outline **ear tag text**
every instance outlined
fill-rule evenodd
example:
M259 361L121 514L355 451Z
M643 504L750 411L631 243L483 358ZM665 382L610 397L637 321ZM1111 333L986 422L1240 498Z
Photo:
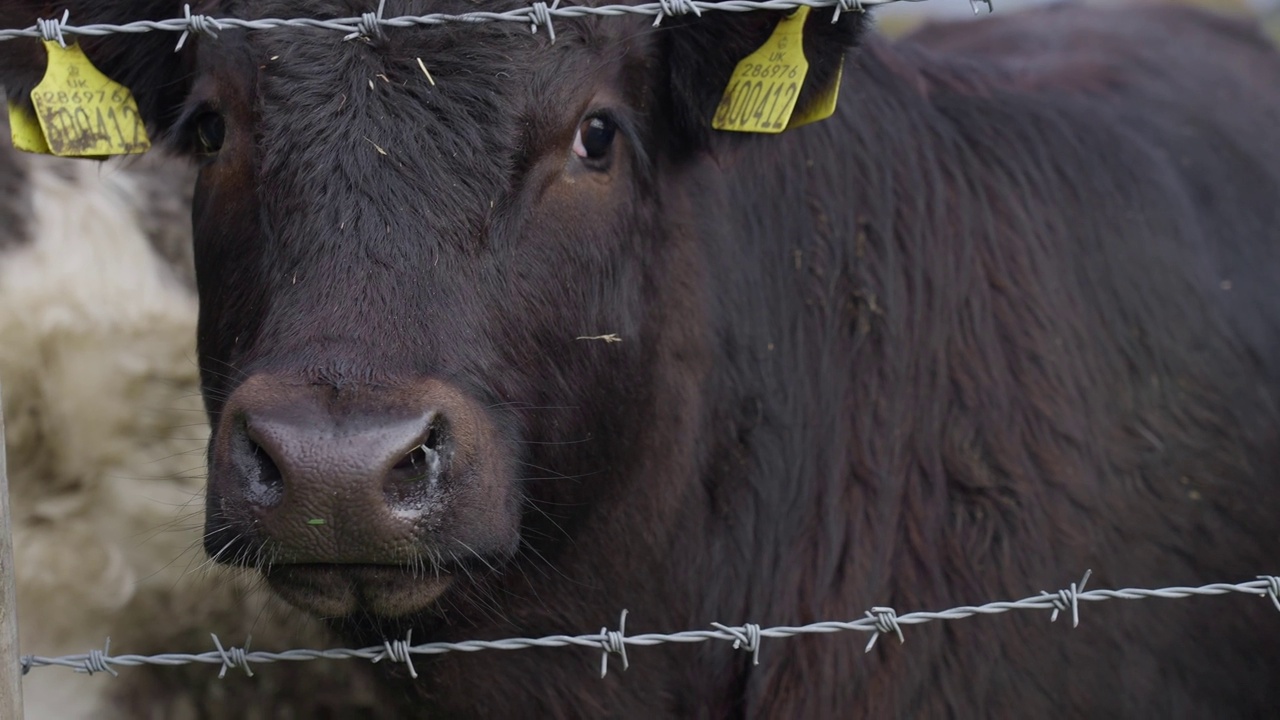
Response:
M840 65L834 78L818 97L813 100L810 106L793 115L787 127L788 130L825 119L831 116L836 109L839 91L843 75L844 59L841 58Z
M712 127L718 130L776 134L787 128L810 65L803 54L803 29L811 8L802 6L789 16L782 19L762 46L738 63L714 115Z
M144 123L135 100L129 90L101 73L76 44L65 48L56 42L44 41L48 56L48 67L44 78L31 94L36 114L52 154L62 157L97 157L145 153L151 146Z
M8 114L13 146L18 150L30 153L41 154L51 154L42 129L36 116L11 99L8 103Z

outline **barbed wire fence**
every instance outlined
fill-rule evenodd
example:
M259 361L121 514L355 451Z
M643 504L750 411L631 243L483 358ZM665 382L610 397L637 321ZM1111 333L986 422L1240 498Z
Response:
M377 10L354 17L326 19L307 18L263 19L218 18L192 13L190 5L184 6L184 17L157 21L135 21L116 24L102 23L78 26L70 24L69 10L61 18L41 19L25 29L0 29L0 41L28 38L38 38L66 45L66 36L100 36L157 32L182 33L176 49L181 49L192 33L216 37L219 32L231 29L267 31L283 28L311 28L343 33L346 40L376 36L386 29L452 24L476 24L506 22L527 24L534 33L545 27L551 40L555 40L554 20L588 17L653 17L655 28L667 17L691 15L698 16L708 12L788 11L804 7L833 10L832 23L845 12L863 12L869 7L897 2L921 2L925 0L662 0L634 5L619 4L595 6L561 5L560 0L533 3L529 6L501 12L434 13L414 16L385 17L385 0L380 0ZM992 0L968 0L975 15L984 2L990 10Z
M940 621L954 621L980 615L993 615L1016 611L1052 611L1050 622L1056 621L1060 614L1070 613L1073 628L1080 623L1079 603L1118 600L1167 599L1244 594L1268 598L1280 612L1280 576L1264 575L1255 580L1236 584L1218 583L1194 587L1104 589L1084 590L1090 575L1087 571L1081 581L1056 592L1044 592L1019 600L993 602L976 606L962 606L940 611L916 611L899 616L892 607L873 607L857 620L817 622L800 626L762 627L754 623L732 626L714 622L709 629L625 635L627 611L623 610L617 631L605 627L593 634L413 644L411 631L403 640L387 640L383 644L357 649L299 649L276 652L250 651L246 648L226 647L216 635L212 635L215 650L201 653L170 653L154 655L110 655L110 639L102 650L58 657L22 656L19 661L24 675L36 668L60 666L90 675L101 672L117 675L116 667L165 666L204 664L221 666L218 677L223 679L228 671L237 668L253 677L252 664L305 661L362 659L376 663L387 661L407 664L410 676L417 677L412 657L459 652L576 647L601 650L601 678L607 675L610 655L619 656L624 671L628 668L627 647L714 641L724 641L751 654L758 665L763 640L853 631L872 634L864 650L870 652L882 635L895 635L901 643L905 641L904 627Z

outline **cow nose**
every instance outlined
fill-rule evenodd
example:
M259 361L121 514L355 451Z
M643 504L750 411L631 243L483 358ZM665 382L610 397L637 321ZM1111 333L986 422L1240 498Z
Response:
M439 384L399 391L363 389L346 390L267 377L251 377L232 394L223 410L212 449L209 512L242 539L253 539L270 548L273 562L395 564L416 556L420 538L439 517L452 475L468 462L472 411L460 395Z
M384 501L388 511L401 518L421 511L428 490L440 482L447 421L441 412L429 409L410 417L364 417L346 422L344 429L317 427L316 418L297 414L290 408L258 408L251 412L241 408L243 421L232 428L231 461L242 481L245 501L259 511L275 509L288 499L304 502L326 494L344 496L351 511L374 513L367 518L374 521Z

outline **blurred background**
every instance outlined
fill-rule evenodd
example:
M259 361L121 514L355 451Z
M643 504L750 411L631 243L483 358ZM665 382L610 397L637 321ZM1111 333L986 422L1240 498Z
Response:
M880 31L890 36L899 35L930 19L956 19L974 16L974 11L968 0L908 0L877 7L873 12L873 16ZM1227 12L1253 13L1264 18L1269 29L1275 37L1280 38L1280 0L1181 0L1187 4L1212 8ZM993 0L995 13L1011 12L1036 6L1050 4L1064 0ZM1123 0L1069 0L1082 6L1116 4ZM988 13L987 5L978 0L978 18Z

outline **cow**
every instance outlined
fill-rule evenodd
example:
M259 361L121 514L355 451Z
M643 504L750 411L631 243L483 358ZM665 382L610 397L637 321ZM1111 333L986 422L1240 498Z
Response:
M310 25L251 30L196 24L178 52L168 32L81 38L87 57L133 93L157 140L199 161L193 208L201 389L210 424L205 547L212 560L257 571L277 594L363 645L593 633L602 626L631 634L752 623L768 626L861 618L870 608L939 609L1060 589L1092 569L1090 587L1185 585L1252 578L1275 567L1280 513L1280 303L1280 55L1251 24L1187 8L1064 6L927 30L894 44L875 36L864 13L816 9L802 23L808 70L795 107L807 114L839 87L834 116L775 134L728 132L713 125L737 64L772 39L786 11L683 13L667 16L587 16L505 22L395 27L365 21L350 37ZM748 653L724 643L636 645L600 679L601 650L556 648L447 653L378 664L405 717L1258 717L1280 700L1280 618L1267 598L1240 596L1083 606L1077 630L1028 613L909 626L872 646L858 633L768 639ZM0 27L24 27L68 9L75 24L180 18L180 0L16 1L0 9ZM378 4L351 0L218 0L194 5L193 14L240 19L360 17ZM0 78L22 100L41 78L46 52L34 39L0 43ZM384 17L475 11L473 1L388 0Z
M5 144L0 147L0 381L4 402L13 522L18 600L19 637L24 653L46 656L87 652L110 638L113 652L145 654L212 649L209 633L217 633L224 644L256 647L331 646L339 641L317 621L306 619L246 578L209 568L197 552L201 542L202 451L208 435L200 402L195 353L196 299L189 216L193 168L186 160L156 156L104 165L19 154ZM78 677L61 668L33 669L23 680L27 720L106 720L226 718L265 720L293 717L386 718L368 675L355 668L307 664L248 679L237 669L223 681L207 667L122 670L120 676Z

